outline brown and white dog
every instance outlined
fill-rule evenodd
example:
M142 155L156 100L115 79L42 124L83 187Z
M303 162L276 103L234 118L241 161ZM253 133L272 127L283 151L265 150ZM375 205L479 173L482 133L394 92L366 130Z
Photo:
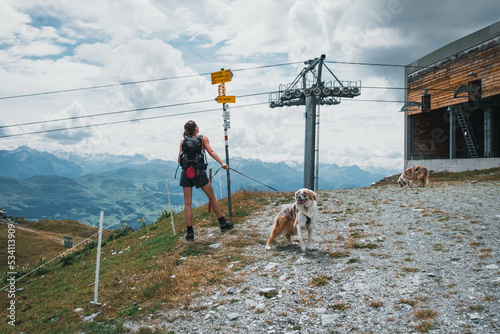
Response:
M419 183L419 187L425 187L428 183L429 179L428 175L428 171L426 167L419 165L413 167L407 168L401 175L398 180L399 187L407 186L412 187L417 180Z
M291 239L291 235L298 235L299 240L302 251L306 251L306 249L310 249L313 236L314 227L317 221L318 212L317 214L316 193L311 190L305 188L301 188L295 194L295 203L286 206L279 212L275 218L270 237L266 246L266 250L271 250L270 244L273 239L279 235L284 234L290 244L296 244ZM307 247L303 239L303 230L307 230L308 234Z

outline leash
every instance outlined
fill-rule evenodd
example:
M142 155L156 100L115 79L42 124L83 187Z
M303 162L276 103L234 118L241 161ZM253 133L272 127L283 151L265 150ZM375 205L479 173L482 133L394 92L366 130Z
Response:
M179 163L176 169L174 179L176 179L177 172L180 166L180 163Z
M256 182L277 192L279 192L278 190L272 187L257 180L248 176L230 167L229 168L229 169L239 174ZM219 170L223 168L221 167L220 166L212 177L216 177L215 176L219 171Z

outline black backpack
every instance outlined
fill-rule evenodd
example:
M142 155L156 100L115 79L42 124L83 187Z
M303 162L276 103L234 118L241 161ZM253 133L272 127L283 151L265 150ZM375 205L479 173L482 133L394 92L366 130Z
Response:
M193 167L196 171L196 175L198 175L207 168L207 164L205 160L205 157L202 152L202 141L203 135L199 135L195 137L185 137L183 141L181 153L180 158L180 165L185 172L189 167Z

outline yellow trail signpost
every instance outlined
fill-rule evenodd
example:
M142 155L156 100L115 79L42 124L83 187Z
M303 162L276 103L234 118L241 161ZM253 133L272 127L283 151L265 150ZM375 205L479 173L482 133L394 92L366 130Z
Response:
M225 82L227 82L231 81L231 72L228 68L228 70L223 70L216 72L211 73L211 77L212 85L217 84L219 84L218 89L218 96L215 100L219 103L233 103L237 102L235 96L226 96Z
M211 77L212 85L231 81L231 72L228 68L228 70L224 70L216 72L211 73Z
M235 96L218 96L217 98L217 102L220 103L235 103L236 101Z
M228 70L221 69L221 71L211 73L211 77L212 85L219 84L218 89L218 95L215 99L216 102L224 104L223 105L224 133L225 143L226 163L229 167L229 159L228 136L228 130L230 127L230 114L226 103L235 103L236 101L235 96L226 96L225 82L231 81L231 72L228 68ZM230 171L228 167L226 170L227 179L228 197L228 205L229 221L232 221L231 189Z

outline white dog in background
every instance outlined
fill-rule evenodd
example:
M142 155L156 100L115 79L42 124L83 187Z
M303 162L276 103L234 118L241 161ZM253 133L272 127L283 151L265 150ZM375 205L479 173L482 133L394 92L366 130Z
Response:
M311 244L313 237L314 228L317 221L318 213L316 201L317 196L315 192L305 188L301 188L295 194L295 203L288 205L282 209L275 218L271 234L266 246L266 250L271 250L270 244L273 239L283 233L284 233L289 243L294 244L291 239L291 235L298 235L299 240L302 251L305 251L311 248ZM303 237L303 230L307 230L308 234L307 247Z

